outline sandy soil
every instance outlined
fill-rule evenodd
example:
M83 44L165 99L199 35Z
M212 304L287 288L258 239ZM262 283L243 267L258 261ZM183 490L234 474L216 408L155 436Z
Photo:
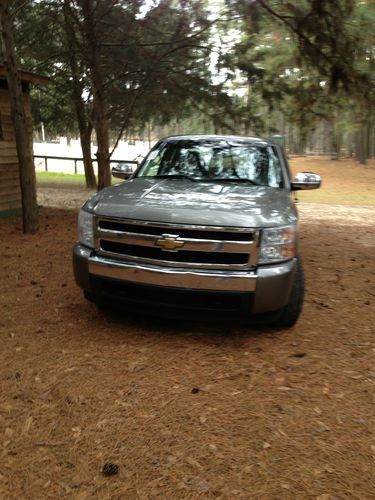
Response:
M74 210L42 208L41 229L37 236L21 236L19 218L0 220L1 241L0 294L0 426L1 436L0 498L149 499L241 498L334 500L375 498L374 469L375 443L374 437L375 229L375 207L326 206L301 203L301 252L305 266L307 295L302 318L292 330L278 330L155 319L132 315L129 310L120 315L103 311L85 301L73 280L71 269L71 249L76 237L76 214ZM119 466L118 474L105 476L101 470L108 461Z

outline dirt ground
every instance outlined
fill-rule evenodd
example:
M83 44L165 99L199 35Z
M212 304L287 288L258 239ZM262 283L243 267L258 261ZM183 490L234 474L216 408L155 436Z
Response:
M374 469L375 447L374 431L375 329L375 206L351 206L301 203L301 251L306 273L306 299L302 317L293 329L281 330L148 318L125 311L121 315L101 310L85 301L71 274L71 250L76 237L76 210L45 207L62 203L45 186L39 193L42 204L40 233L35 236L21 236L19 217L0 220L1 243L0 250L0 433L0 498L35 499L49 498L98 499L181 499L212 498L339 500L343 499L375 499ZM87 196L87 192L65 190L63 207L77 207ZM101 468L109 462L120 467L115 475L105 476ZM375 185L375 172L365 170L370 177Z

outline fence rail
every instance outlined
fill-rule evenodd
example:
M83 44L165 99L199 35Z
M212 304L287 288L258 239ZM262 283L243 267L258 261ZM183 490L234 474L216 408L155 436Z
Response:
M77 166L77 162L83 162L83 158L81 157L66 157L56 156L38 155L34 155L34 159L44 159L44 166L45 172L48 172L48 160L59 160L74 161L74 174L77 174L78 170ZM138 162L134 160L130 160L116 159L117 160L109 159L110 163L124 163L138 165ZM93 163L94 162L98 162L96 158L92 158Z

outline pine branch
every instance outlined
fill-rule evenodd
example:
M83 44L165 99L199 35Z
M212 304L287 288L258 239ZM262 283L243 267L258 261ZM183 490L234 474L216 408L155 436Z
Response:
M24 0L19 6L13 9L10 13L10 19L12 20L17 16L18 12L24 8L30 1L31 0Z

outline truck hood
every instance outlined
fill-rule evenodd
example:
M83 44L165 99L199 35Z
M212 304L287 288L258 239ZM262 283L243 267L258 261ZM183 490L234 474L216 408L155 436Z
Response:
M87 201L84 208L88 211L100 216L169 223L218 226L257 227L269 227L283 225L295 224L297 220L296 211L291 201L289 191L284 189L231 182L194 182L188 179L158 179L150 178L136 178L104 189L96 194Z

